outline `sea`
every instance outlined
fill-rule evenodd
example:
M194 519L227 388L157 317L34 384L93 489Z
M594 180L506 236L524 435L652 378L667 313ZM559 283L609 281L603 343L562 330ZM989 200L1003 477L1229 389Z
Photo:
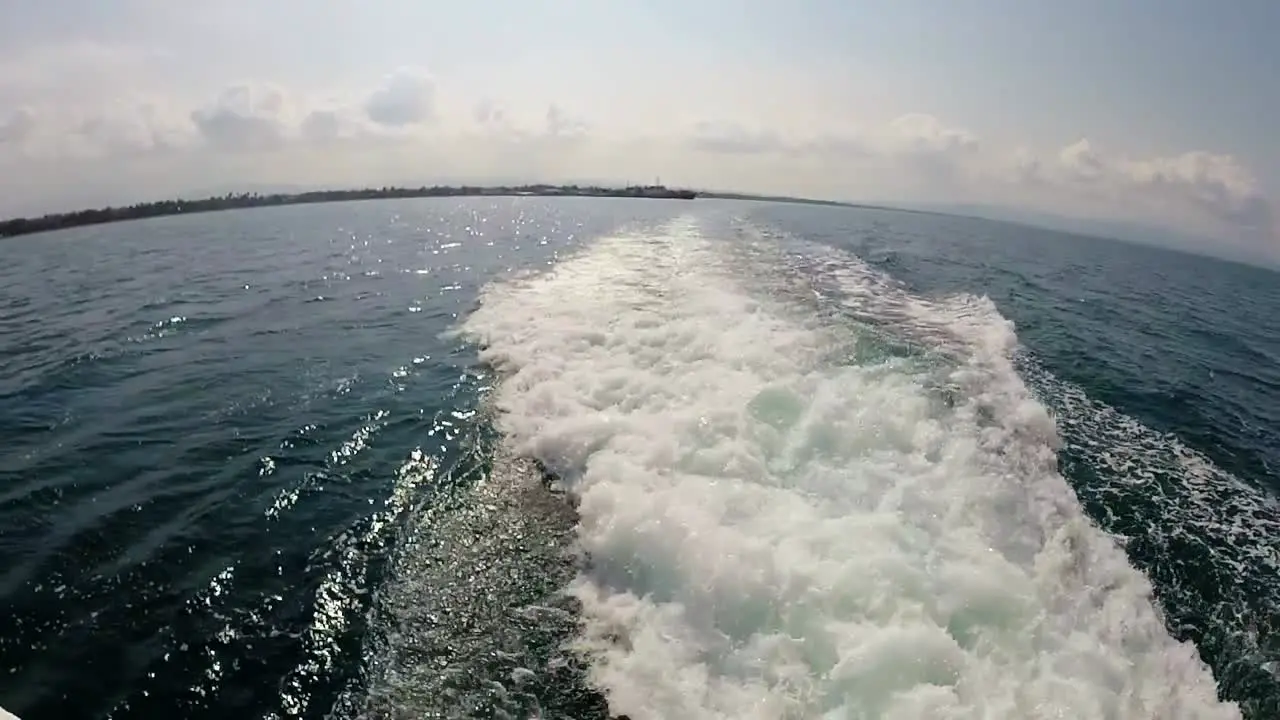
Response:
M96 718L290 718L861 719L879 718L1266 719L1280 717L1280 282L1277 271L1137 245L949 215L744 201L514 197L384 200L256 209L149 219L17 238L0 243L0 705L25 720Z

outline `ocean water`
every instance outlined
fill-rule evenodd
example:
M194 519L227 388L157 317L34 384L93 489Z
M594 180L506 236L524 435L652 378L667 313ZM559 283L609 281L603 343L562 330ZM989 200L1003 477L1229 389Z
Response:
M43 718L872 718L1272 718L1280 714L1280 274L1200 257L977 220L924 214L742 202L489 198L365 202L238 211L84 228L0 244L0 705L28 720Z

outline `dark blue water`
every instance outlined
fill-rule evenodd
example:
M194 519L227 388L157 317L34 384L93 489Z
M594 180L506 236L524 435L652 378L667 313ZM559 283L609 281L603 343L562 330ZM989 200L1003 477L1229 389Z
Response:
M0 655L6 664L1 704L24 717L131 717L160 712L190 717L256 714L281 706L281 687L297 686L289 702L310 713L334 702L352 669L311 671L308 662L361 644L361 629L318 627L317 614L329 611L321 591L336 593L342 622L358 623L394 525L412 505L427 502L430 468L419 452L447 465L461 452L452 415L474 405L471 354L440 335L472 302L484 278L544 261L623 217L579 212L575 205L383 204L299 208L179 218L75 231L4 246L0 435L4 437L0 504ZM409 495L404 507L389 503L399 490Z
M536 280L615 235L668 237L670 222L694 220L700 237L713 238L751 297L790 297L797 283L823 289L822 267L845 263L920 302L983 295L1017 328L1017 375L1055 421L1057 465L1086 514L1151 582L1167 635L1193 644L1217 683L1217 694L1254 719L1280 715L1280 579L1280 478L1280 276L1266 270L1142 247L962 218L761 203L523 199L384 201L278 208L159 219L36 236L0 246L0 705L26 718L512 716L603 717L629 708L573 643L583 633L581 599L562 592L584 568L611 558L575 554L575 500L546 469L565 457L543 445L511 446L487 399L509 370L481 361L474 335L458 335L487 288L527 287L513 309L576 286ZM643 275L562 299L582 312L531 314L525 325L545 335L575 318L600 336L602 363L622 330L591 310L609 307L608 290L668 277ZM879 326L893 347L932 342L866 303L843 323ZM576 367L552 347L528 344L548 369L518 382L527 387ZM565 414L551 391L534 406L550 420ZM673 244L645 262L679 256L680 243ZM763 248L747 259L731 259L747 245ZM779 261L760 260L775 245Z

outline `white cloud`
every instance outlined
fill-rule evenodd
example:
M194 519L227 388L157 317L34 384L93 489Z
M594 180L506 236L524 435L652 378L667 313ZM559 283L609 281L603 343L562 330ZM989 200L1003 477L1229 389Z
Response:
M160 103L143 101L112 106L79 122L76 131L89 154L102 154L109 155L175 151L189 147L196 138L196 131L189 119L183 117L171 107Z
M980 142L976 135L966 129L949 126L936 117L925 113L915 112L900 116L889 123L888 133L878 145L906 172L911 173L914 181L933 197L945 197L947 193L967 192L975 177L987 172L988 158L982 157Z
M1045 181L1059 191L1072 192L1132 211L1146 211L1149 216L1162 216L1169 220L1215 223L1243 234L1272 239L1276 221L1272 204L1258 180L1238 159L1228 155L1197 151L1183 152L1175 155L1138 158L1104 152L1084 138L1059 150L1052 164L1030 159L1034 166L1036 179Z
M1192 151L1171 157L1121 161L1118 166L1126 181L1139 188L1175 203L1190 202L1223 221L1249 229L1271 231L1274 221L1273 210L1256 178L1234 157L1200 151Z
M0 120L0 158L7 156L11 161L22 158L32 162L51 162L93 157L112 157L172 151L190 145L195 133L189 118L164 104L143 100L104 103L95 109L43 107L39 109L19 108L6 120Z
M426 123L436 120L436 88L434 79L426 71L415 68L401 68L387 77L382 86L376 89L367 99L364 106L368 118L378 124L395 128Z
M1184 221L1196 224L1206 233L1225 231L1275 243L1277 218L1272 203L1256 178L1236 157L1199 151L1145 158L1106 154L1084 138L1042 158L1025 146L1002 152L987 149L974 132L948 125L932 115L910 112L889 122L886 126L854 132L816 134L802 141L789 140L778 132L731 122L698 122L689 135L690 146L701 152L728 156L763 155L782 165L791 157L823 159L835 178L841 167L854 167L858 173L874 167L898 178L908 176L915 192L951 193L954 200L1033 202L1041 209L1090 208L1097 213L1181 225Z
M803 194L836 199L982 201L1178 224L1197 223L1208 232L1226 231L1274 240L1275 212L1266 190L1237 157L1196 150L1143 158L1107 151L1087 139L1042 152L986 137L925 112L909 112L874 122L844 114L797 113L790 119L776 107L758 114L745 108L688 121L689 108L662 109L630 131L588 120L559 99L497 93L463 96L421 68L403 67L377 80L311 98L269 83L243 82L196 101L144 92L119 79L145 55L79 45L61 59L46 53L41 69L23 74L12 63L0 64L0 129L0 174L13 167L46 191L51 210L80 198L71 188L85 176L75 162L131 158L114 168L119 192L131 198L196 184L300 182L340 185L500 179L629 181L660 176L675 184L772 193ZM82 67L102 58L116 70L91 77L112 80L102 92L67 100L64 94L37 91L41 81L66 89L66 78L49 69ZM141 158L150 158L145 184L140 175Z
M527 147L532 143L542 143L564 149L590 137L592 128L588 120L556 103L547 104L540 118L532 114L519 115L510 111L505 105L490 98L483 98L473 105L470 115L459 124L452 127L452 134L470 138L475 141L501 144L514 143Z
M920 155L950 155L958 153L971 153L979 148L978 138L967 130L947 126L935 116L917 112L900 116L890 123L891 134L888 138L894 149L908 153Z
M908 113L877 125L855 128L848 125L816 129L803 127L771 128L725 120L697 122L687 131L686 142L691 149L712 157L757 158L793 172L828 179L822 196L838 199L903 200L933 200L954 199L958 193L972 200L973 180L990 173L990 158L983 157L978 137L969 131L946 124L934 116L922 113ZM773 191L788 192L785 187Z
M1088 182L1099 180L1105 175L1105 168L1101 158L1087 139L1082 139L1061 149L1058 155L1058 159L1062 166L1070 175L1072 179L1077 179Z
M958 160L973 156L979 148L978 137L965 130L948 126L934 116L922 113L909 113L900 116L883 125L859 130L847 127L832 131L800 132L748 125L732 120L706 120L695 123L689 132L688 142L695 149L710 153L815 157L844 162L854 159L937 161L949 158Z
M521 141L537 135L533 130L523 127L517 118L513 116L505 106L489 98L483 98L473 106L470 119L474 126L463 126L471 127L481 135L497 142Z
M298 131L299 137L311 145L321 148L329 144L355 142L370 140L378 135L379 127L373 124L364 114L360 108L331 105L314 109L307 113L301 122Z
M571 115L556 104L550 104L547 109L545 119L545 131L548 136L559 138L570 138L581 137L587 133L588 125L583 119Z
M234 152L257 152L277 148L285 142L291 132L286 117L286 100L282 90L269 85L240 84L225 89L213 102L191 113L191 118L203 138L216 149Z

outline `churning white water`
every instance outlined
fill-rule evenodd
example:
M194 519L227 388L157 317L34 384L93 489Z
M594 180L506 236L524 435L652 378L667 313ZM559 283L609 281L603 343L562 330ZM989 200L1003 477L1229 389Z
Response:
M595 657L593 680L608 695L612 711L640 720L651 718L1238 718L1237 707L1217 701L1214 680L1192 646L1171 640L1153 606L1149 582L1083 514L1056 466L1054 421L1027 391L1008 359L1017 338L988 302L969 300L892 303L902 321L964 337L946 357L884 353L876 334L849 319L814 312L794 298L755 286L727 245L684 220L660 232L606 237L544 274L494 284L462 327L500 374L493 398L514 451L537 457L580 497L578 539L587 560L570 591L582 601L585 627L580 646ZM838 275L846 303L862 318L891 307L876 299L878 278L864 268Z

